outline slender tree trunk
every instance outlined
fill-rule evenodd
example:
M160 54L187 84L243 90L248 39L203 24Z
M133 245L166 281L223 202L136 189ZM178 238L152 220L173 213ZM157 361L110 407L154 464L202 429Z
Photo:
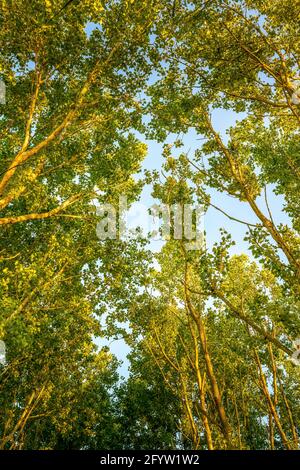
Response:
M260 360L258 354L256 350L254 350L254 355L256 363L258 367L260 379L261 387L268 404L269 410L274 419L274 421L281 437L283 443L287 450L292 450L292 446L291 446L289 441L281 424L280 419L275 407L272 399L269 392L265 376L263 372Z
M199 366L199 354L197 340L192 326L189 321L190 330L193 338L194 346L194 351L195 355L194 366L196 373L197 381L200 397L201 408L207 413L206 401L205 396L205 383L204 379L201 374ZM208 450L214 450L211 431L207 415L203 413L202 415L202 419L205 431L206 439Z
M211 385L213 397L222 427L223 434L228 447L229 448L233 448L231 440L231 432L229 423L224 407L222 403L222 399L220 391L217 380L215 375L213 366L208 348L206 332L204 324L200 315L196 310L193 305L190 298L187 286L187 276L185 276L185 283L184 281L186 304L188 309L197 327L202 348L206 365L207 372L209 380Z
M274 435L273 422L273 418L271 413L269 411L269 436L270 446L270 450L274 450L275 449L274 442Z

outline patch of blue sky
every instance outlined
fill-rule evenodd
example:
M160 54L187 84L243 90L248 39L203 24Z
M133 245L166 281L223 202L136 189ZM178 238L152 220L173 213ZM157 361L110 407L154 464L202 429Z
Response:
M211 249L214 243L220 241L220 228L224 228L231 234L235 244L231 249L231 254L238 254L245 253L251 257L248 244L244 239L248 229L247 225L233 221L224 214L210 206L204 216L204 224L207 248ZM259 222L248 204L214 189L210 189L211 202L233 217L254 225ZM143 178L143 170L160 170L164 160L162 154L164 144L146 138L139 133L135 132L138 138L147 144L148 148L147 155L142 165L142 171L134 177L138 179ZM211 114L214 127L220 134L225 143L228 141L228 135L226 131L239 120L245 118L246 114L222 109L214 109ZM131 350L122 338L112 342L108 339L97 340L98 345L109 345L111 351L123 363L119 369L120 374L126 377L128 373L129 362L127 356ZM268 204L275 222L290 225L289 216L283 211L284 203L284 197L274 194L274 186L270 185L267 188ZM151 185L144 185L139 201L130 209L129 220L129 228L135 228L134 220L138 219L137 212L149 208L158 201L153 198ZM200 137L194 129L190 129L182 138L183 146L177 152L182 153L188 153L191 158L199 146ZM151 239L148 247L154 252L158 252L163 245L164 241ZM264 195L261 195L257 200L259 207L268 217L268 211ZM273 85L273 79L262 73L259 78L267 85ZM154 72L149 78L148 85L154 83L160 76ZM86 28L88 36L98 25L90 23ZM172 143L176 138L175 134L170 134L164 143ZM139 222L143 227L147 228L147 217L144 213L144 219ZM143 119L145 126L149 123L150 117L146 115ZM138 99L147 99L146 93L141 92ZM259 23L263 31L264 18L260 18Z

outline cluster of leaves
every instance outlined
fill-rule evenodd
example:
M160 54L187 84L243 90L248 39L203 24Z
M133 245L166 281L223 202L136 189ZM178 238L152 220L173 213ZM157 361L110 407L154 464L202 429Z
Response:
M1 314L0 334L6 345L6 365L1 368L1 448L10 449L33 448L76 448L95 445L95 439L100 447L110 446L108 429L113 429L112 390L118 379L116 361L107 349L96 346L97 340L104 335L100 320L110 309L109 287L115 291L122 282L124 296L137 249L118 241L99 241L96 235L97 218L94 200L116 203L120 194L127 196L129 203L137 198L141 184L132 177L138 172L147 147L135 137L134 129L140 129L141 117L138 93L144 85L150 70L148 61L149 33L155 11L147 5L129 7L129 2L72 2L64 8L66 2L38 0L34 2L2 2L0 10L1 34L1 78L6 86L6 104L1 106L0 211ZM132 264L125 269L129 258Z
M297 449L299 444L299 368L291 363L292 340L300 336L299 305L300 249L299 226L299 136L300 108L295 97L295 80L299 79L299 26L296 3L290 0L272 1L240 0L186 0L136 1L120 0L72 2L41 0L26 2L5 0L0 6L0 77L6 86L6 105L0 105L0 223L1 303L0 334L6 345L6 364L0 366L0 447L6 449L146 449ZM135 179L148 148L137 138L137 131L160 142L175 134L174 144L164 143L164 167L145 177L153 186L153 196L166 205L199 202L205 210L216 210L245 229L245 240L252 258L241 253L232 256L233 236L221 228L219 241L211 248L189 251L184 240L168 240L154 261L143 241L97 240L95 201L116 203L121 193L131 202L139 198L141 183ZM95 346L105 334L113 338L122 334L130 347L131 374L126 382L118 383L117 362L108 349ZM215 111L233 114L237 120L224 137L216 130ZM227 196L254 215L251 223L236 214L228 214L221 202ZM183 150L184 138L192 128L201 142L193 155ZM277 223L267 196L270 190L281 204L286 223Z

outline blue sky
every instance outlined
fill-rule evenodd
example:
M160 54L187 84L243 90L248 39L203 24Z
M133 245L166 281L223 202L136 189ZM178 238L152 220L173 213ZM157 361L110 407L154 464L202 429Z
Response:
M206 235L206 244L209 249L214 243L220 239L220 228L225 228L231 235L236 244L231 250L232 254L246 253L251 257L247 243L243 240L248 226L232 221L211 206L206 213L204 219L204 227ZM220 207L226 212L232 216L250 223L256 223L257 219L247 204L215 190L211 190L210 193L212 203ZM212 114L212 119L215 129L220 133L222 138L226 141L227 137L226 130L235 124L236 120L244 117L243 113L239 115L230 110L215 109ZM159 170L163 162L162 151L162 144L149 140L144 139L142 135L137 136L148 145L148 152L143 164L142 170ZM123 340L101 340L96 343L100 345L109 345L111 352L124 362L118 371L127 377L129 364L126 356L130 350ZM271 187L267 188L268 200L275 223L285 223L289 224L288 216L282 211L283 205L283 198L275 195ZM192 128L183 138L184 148L180 147L180 152L189 152L190 159L200 143L196 140L200 137ZM142 192L139 203L149 208L155 202L151 195L152 190L151 186L146 185ZM151 240L150 246L153 251L157 251L162 247L162 242ZM264 197L259 197L258 203L263 212L267 215ZM99 25L89 23L86 28L88 36ZM142 173L135 176L138 178L142 177ZM175 136L169 136L170 141ZM154 76L150 79L158 78Z
M246 253L251 257L247 243L244 238L247 227L231 220L213 208L209 208L204 218L204 226L206 234L206 243L209 249L220 237L219 228L225 228L231 235L236 244L231 250L232 254L237 254ZM235 217L254 224L258 221L247 203L241 202L225 194L212 190L211 193L213 203L221 208L231 215ZM237 119L241 119L243 117L231 111L218 109L214 111L212 116L213 124L224 140L226 140L226 129L234 125ZM143 163L143 170L149 170L160 169L163 162L162 151L162 145L154 141L145 140L139 137L148 144L148 153ZM287 216L282 210L284 200L273 193L272 186L267 189L269 205L276 223L290 223ZM124 376L127 377L129 363L126 356L130 350L123 340L117 340L115 341L105 341L105 344L109 344L111 352L124 362L118 371ZM190 158L199 145L199 137L194 130L190 130L183 140L184 147L180 148L180 152L185 152L189 151ZM151 186L147 185L143 189L140 200L143 205L149 207L155 202L151 195L152 190ZM153 251L158 251L162 245L162 241L152 241L150 246ZM258 201L260 208L267 214L264 199L262 196Z
M236 242L236 246L232 249L232 253L239 253L244 252L250 254L247 243L243 240L248 227L229 219L224 215L215 209L210 207L204 217L204 224L206 235L207 246L210 248L215 242L219 240L220 234L219 229L224 228L229 231ZM224 211L232 216L250 223L256 223L258 220L247 203L239 201L232 197L214 190L210 190L212 203L222 208ZM238 119L242 119L244 115L239 115L231 111L217 109L212 113L212 118L215 129L219 132L224 141L227 139L226 130L235 124ZM153 141L145 140L148 146L148 153L143 164L143 169L152 170L159 170L163 164L162 149L163 145ZM289 224L289 218L282 210L284 201L282 197L275 195L270 185L267 189L268 200L271 211L276 223L285 223ZM180 153L190 152L188 157L192 159L194 151L199 147L199 136L192 128L183 139L184 147L179 149ZM141 195L140 202L149 207L155 202L151 196L152 189L150 185L145 186ZM263 196L257 199L259 205L263 212L267 215L267 210ZM153 248L155 251L155 244Z

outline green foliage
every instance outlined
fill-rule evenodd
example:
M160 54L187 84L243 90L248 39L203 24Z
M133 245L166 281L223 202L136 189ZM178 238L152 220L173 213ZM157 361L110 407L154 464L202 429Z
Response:
M0 337L6 344L6 364L0 364L0 448L5 449L297 449L299 445L300 400L299 391L299 368L291 360L293 341L300 336L299 307L300 246L299 227L299 127L300 120L299 63L300 36L297 3L290 0L272 1L136 1L122 0L70 2L66 7L62 0L36 0L32 2L5 0L0 5L0 78L6 85L6 104L0 104L0 286L1 300ZM184 240L173 240L172 235L156 256L148 250L147 240L98 240L96 233L96 201L115 204L122 193L131 203L139 199L143 183L137 176L147 152L146 137L163 143L163 166L145 174L145 183L152 185L154 198L165 204L200 203L205 211L216 210L243 228L248 254L243 254L232 230L221 228L218 242L189 251ZM107 347L98 346L104 337L115 339L122 336L130 347L130 376L121 382L117 372L118 363ZM227 214L222 198L228 196L254 216L250 224L241 214ZM215 123L215 112L236 117L236 122L220 134ZM285 222L278 223L269 199L270 192L282 209ZM200 143L194 153L184 147L192 129Z

